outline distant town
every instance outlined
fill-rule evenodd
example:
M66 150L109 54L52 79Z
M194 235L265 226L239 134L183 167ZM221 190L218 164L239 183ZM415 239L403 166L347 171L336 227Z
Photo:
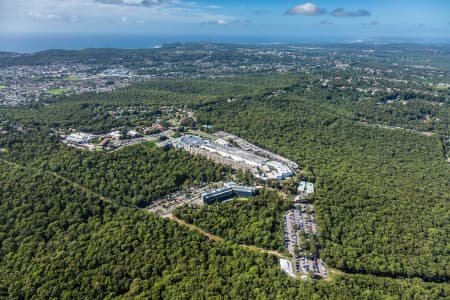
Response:
M390 103L408 101L397 93L423 94L429 97L449 99L448 91L450 87L449 74L450 70L437 69L430 58L420 62L414 61L410 58L400 56L404 61L400 64L393 56L388 64L380 63L378 67L364 63L364 59L378 54L383 55L386 50L376 45L353 49L357 55L341 51L340 46L313 47L294 45L279 45L241 46L209 44L178 44L164 46L156 49L102 52L88 49L74 55L72 51L60 51L58 58L49 59L50 54L45 52L30 54L3 53L3 65L0 69L0 105L15 106L33 103L40 100L50 101L63 95L103 92L125 87L134 82L167 78L211 78L255 74L278 74L291 73L314 74L319 70L327 70L319 75L320 84L325 88L331 87L346 91L355 91L363 97L371 98L385 93L394 95L386 100ZM92 55L88 61L82 59L85 54ZM164 55L164 61L159 60Z
M117 88L125 87L130 83L134 76L129 70L123 69L106 69L101 72L97 72L92 66L84 64L60 63L55 64L34 66L12 66L0 69L0 104L7 106L17 106L36 102L40 100L50 100L58 96L79 94L91 92L96 93L112 91Z

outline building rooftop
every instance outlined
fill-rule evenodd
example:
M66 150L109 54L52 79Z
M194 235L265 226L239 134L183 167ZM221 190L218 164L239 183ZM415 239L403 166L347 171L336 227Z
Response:
M201 194L201 197L205 203L205 199L215 198L213 197L228 195L229 193L229 198L231 198L237 195L244 195L248 196L255 195L257 190L253 187L240 185L234 182L227 182L229 183L225 183L223 187L218 189L206 192Z
M263 180L282 180L287 178L293 176L293 172L287 164L282 160L278 160L276 155L271 154L271 153L264 150L264 153L269 153L270 157L267 157L251 151L252 150L247 151L239 147L229 145L227 141L220 138L213 142L197 136L185 135L176 139L174 145L177 148L183 148L187 150L191 150L197 147L205 151L207 151L202 154L209 153L218 155L228 160L238 164L243 168L249 169L257 177ZM244 143L253 147L257 147L241 139L238 139ZM218 133L219 137L222 133Z
M295 278L296 277L293 271L292 263L289 260L283 259L280 258L280 266L282 271L290 276Z
M205 143L205 141L201 138L197 136L188 135L184 135L176 139L176 142L183 145L192 146L198 146Z
M301 181L299 185L297 191L306 194L311 194L315 192L314 185L313 183L304 181Z

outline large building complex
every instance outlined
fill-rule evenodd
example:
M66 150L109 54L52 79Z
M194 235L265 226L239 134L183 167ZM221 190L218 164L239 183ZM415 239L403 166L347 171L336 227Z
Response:
M294 175L293 171L286 163L288 160L246 142L245 143L247 150L237 146L233 146L223 139L218 139L214 142L202 138L197 136L189 135L185 135L173 141L173 146L177 148L186 150L193 154L198 154L206 156L209 158L237 169L248 170L252 172L254 176L263 180L282 180ZM252 152L252 149L257 149L258 153ZM260 155L259 153L266 154L266 156ZM244 140L240 139L242 145Z
M237 136L223 131L220 131L213 134L221 138L218 140L223 140L227 142L231 142L235 144L244 150L249 152L281 162L293 169L297 169L299 168L298 164L293 161L281 156L250 143L247 141Z
M256 195L256 188L239 185L233 182L225 184L223 188L203 193L201 196L203 204L211 204L228 200L233 198L237 196L242 197L250 197Z

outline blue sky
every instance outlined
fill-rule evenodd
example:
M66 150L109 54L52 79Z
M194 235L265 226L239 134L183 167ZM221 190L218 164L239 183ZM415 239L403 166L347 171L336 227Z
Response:
M351 39L362 39L382 37L394 37L417 38L421 37L450 39L450 1L442 0L424 0L420 1L392 0L340 1L334 0L309 2L276 0L246 1L226 0L218 1L150 0L0 0L0 32L7 33L23 32L54 33L97 33L146 34L199 36L203 35L238 36L263 36L305 38L343 37Z

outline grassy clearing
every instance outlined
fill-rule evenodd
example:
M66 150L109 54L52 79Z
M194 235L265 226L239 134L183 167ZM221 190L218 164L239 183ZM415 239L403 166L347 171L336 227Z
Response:
M151 141L144 144L146 145L146 146L150 148L156 148L157 146L156 144L158 143L155 141Z
M67 93L71 91L69 89L61 88L56 88L58 89L54 89L47 91L47 92L52 95L62 95Z

